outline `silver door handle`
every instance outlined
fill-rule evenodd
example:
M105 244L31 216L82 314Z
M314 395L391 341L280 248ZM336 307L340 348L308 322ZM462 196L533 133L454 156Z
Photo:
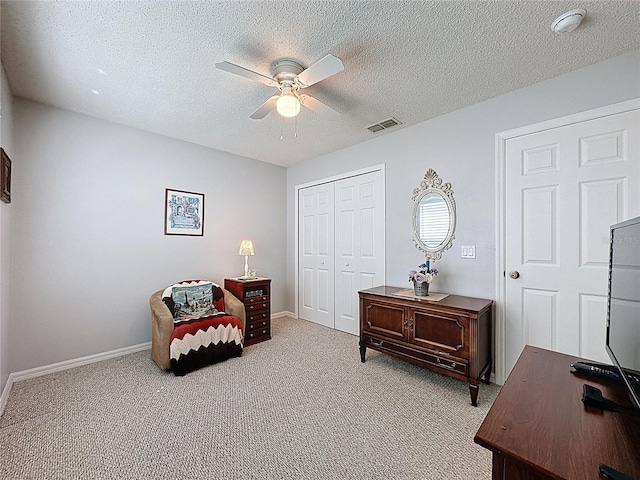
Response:
M519 278L520 274L518 271L514 270L513 270L509 272L509 276L511 279L515 279Z

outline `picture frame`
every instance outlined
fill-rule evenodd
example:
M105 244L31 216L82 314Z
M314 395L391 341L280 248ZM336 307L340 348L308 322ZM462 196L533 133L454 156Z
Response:
M165 208L164 235L204 236L204 194L167 188L165 190Z
M4 203L11 204L11 161L3 148L1 148L1 154L0 191L0 198Z

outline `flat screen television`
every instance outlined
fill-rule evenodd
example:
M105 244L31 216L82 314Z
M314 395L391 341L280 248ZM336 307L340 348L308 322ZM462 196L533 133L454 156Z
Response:
M610 226L610 244L606 336L605 348L614 365L619 371L629 393L632 403L636 408L640 409L640 353L640 217Z

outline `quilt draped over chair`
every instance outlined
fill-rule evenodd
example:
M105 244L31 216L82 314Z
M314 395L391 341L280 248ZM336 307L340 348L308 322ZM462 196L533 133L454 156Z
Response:
M151 356L161 369L167 370L171 369L176 375L182 375L206 365L242 355L245 320L244 305L229 292L213 282L195 280L180 282L153 294L150 299L152 318L152 345Z

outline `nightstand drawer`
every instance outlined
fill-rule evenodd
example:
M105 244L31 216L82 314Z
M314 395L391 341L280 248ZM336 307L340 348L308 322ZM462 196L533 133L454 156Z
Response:
M250 304L245 304L245 308L248 313L254 311L269 309L269 301L264 301L266 302Z
M260 320L269 322L270 318L269 310L261 310L263 311L251 312L248 314L246 319L247 323L255 322Z
M269 300L267 295L261 295L256 297L246 298L244 303L248 306L251 305L261 303L268 303Z
M270 333L268 328L264 328L249 332L246 332L245 339L245 343L250 343L248 342L254 343L254 341L258 341L266 340L270 338Z
M256 331L262 329L269 329L270 327L270 323L269 319L263 319L265 320L260 320L249 322L246 327L246 332L252 331Z

